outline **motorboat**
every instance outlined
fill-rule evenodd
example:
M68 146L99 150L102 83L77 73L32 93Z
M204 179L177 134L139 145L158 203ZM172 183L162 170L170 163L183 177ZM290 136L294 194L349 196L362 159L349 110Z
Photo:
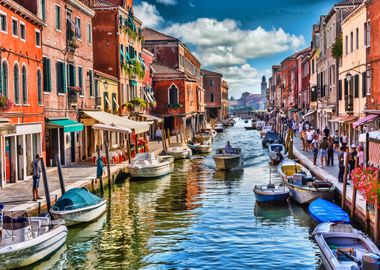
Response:
M342 208L335 204L329 201L319 198L315 200L309 205L309 211L310 215L315 222L320 223L331 222L350 223L350 218L347 212L345 212Z
M284 145L280 144L270 144L268 148L268 154L270 158L273 165L277 165L285 159L286 155L286 150Z
M223 133L224 131L224 125L221 123L219 123L215 125L214 130L218 133Z
M289 190L285 185L279 186L277 186L273 184L269 184L267 185L256 185L253 190L255 194L256 200L257 202L270 203L282 202L286 201L289 195Z
M283 139L281 138L280 134L277 133L273 131L268 131L262 141L262 145L264 148L267 147L272 144L281 144L283 143Z
M193 151L193 155L194 153L201 154L207 154L211 153L213 149L212 148L212 144L209 142L206 142L202 143L190 143L188 144L189 148Z
M265 125L265 121L257 121L256 124L256 129L260 131L262 130Z
M261 129L260 134L261 138L265 137L267 133L272 131L272 126L265 126Z
M85 188L74 188L67 191L60 197L52 208L51 207L50 214L56 219L64 219L66 226L71 226L83 223L91 222L95 220L103 214L106 210L107 205L106 200L99 197L95 195L90 192Z
M323 264L327 270L376 270L380 269L380 251L369 237L362 232L352 227L352 225L343 223L321 223L315 228L312 234L321 251Z
M162 158L154 153L138 153L132 162L132 163L127 165L127 168L132 178L154 178L163 176L171 173L174 160L173 156L171 159L167 158Z
M203 132L196 134L193 139L194 143L199 143L212 142L214 139L216 135L216 134L209 132ZM215 131L214 131L215 133L217 132Z
M29 217L26 211L7 211L3 213L3 226L1 232L0 255L0 269L13 269L27 266L38 262L55 253L65 243L68 232L63 220L51 220L50 216Z
M232 148L228 151L227 151L223 148L219 149L217 149L216 153L213 157L216 167L217 170L231 170L238 169L242 168L243 162L243 157L240 148Z
M318 198L322 198L328 200L332 200L334 196L335 186L331 182L327 181L320 181L314 178L311 174L305 167L300 164L293 161L288 161L288 160L281 163L278 167L278 171L283 178L290 191L290 196L297 202L301 204L307 204Z
M192 152L188 145L183 143L171 143L170 145L165 152L166 152L167 155L170 155L174 157L174 159L184 159L189 158L192 156Z
M201 129L201 133L203 134L210 135L212 141L214 140L217 134L218 133L214 130L210 128L203 128L205 129Z

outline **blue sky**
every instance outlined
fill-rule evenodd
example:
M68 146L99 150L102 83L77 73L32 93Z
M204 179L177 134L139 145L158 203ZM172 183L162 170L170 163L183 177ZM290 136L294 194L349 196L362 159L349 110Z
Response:
M247 0L238 0L232 1L218 0L134 0L135 15L142 20L144 25L181 39L194 53L202 63L202 67L221 72L230 85L230 95L237 96L246 91L259 93L261 79L262 75L270 76L271 65L280 63L287 56L310 45L312 24L317 23L320 15L327 13L336 1L326 0L294 0L290 1L272 0L261 1Z

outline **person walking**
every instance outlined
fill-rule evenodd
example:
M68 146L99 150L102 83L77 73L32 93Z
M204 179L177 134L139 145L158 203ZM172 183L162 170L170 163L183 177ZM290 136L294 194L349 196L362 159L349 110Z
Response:
M160 128L161 127L158 127L155 134L155 138L158 142L159 144L162 140L162 132Z
M339 143L340 139L339 136L339 132L340 131L336 130L333 138L334 146L334 151L337 152L338 152L339 148Z
M357 154L356 146L357 145L353 144L351 146L351 151L349 157L349 176L354 169L355 169L357 156L358 152Z
M307 141L306 147L306 151L310 151L312 148L312 146L311 145L314 138L314 132L310 129L306 131L306 141L307 139L306 143Z
M346 148L348 143L348 136L347 136L345 131L344 130L340 138L340 142L342 147Z
M32 165L33 183L32 183L33 201L38 201L36 200L41 199L41 196L40 198L38 192L40 177L41 172L40 163L40 159L41 159L39 154L37 154L34 159Z
M328 138L328 142L327 159L327 166L334 166L334 141L332 137L330 137Z
M338 154L339 172L338 177L338 181L342 183L343 183L344 173L345 168L344 165L345 148L345 147L342 146L340 149L340 152Z
M318 137L319 136L315 135L313 140L312 141L311 146L312 144L313 152L313 163L316 167L317 163L317 159L319 150L318 143L319 145L318 141Z
M325 137L328 138L329 138L330 132L330 131L327 126L326 126L324 130L323 131Z
M356 160L357 162L356 167L363 167L365 164L365 157L364 150L362 145L360 145L358 149L357 159Z
M321 167L325 166L324 165L324 164L327 165L327 160L328 152L327 154L328 148L328 144L327 137L323 137L323 138L319 145L320 153Z

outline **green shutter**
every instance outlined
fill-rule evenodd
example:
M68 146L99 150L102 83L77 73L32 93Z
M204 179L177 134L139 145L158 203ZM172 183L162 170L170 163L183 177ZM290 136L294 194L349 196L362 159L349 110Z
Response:
M77 86L76 81L77 81L76 78L76 70L75 66L72 66L73 74L73 79L72 77L73 85L73 86Z
M366 97L367 82L366 73L367 72L363 72L362 75L362 97Z
M93 96L93 71L91 70L89 70L89 80L90 86L89 88L90 92L90 96Z
M50 92L52 91L51 74L51 60L49 59L47 59L47 77L48 75L47 80L47 91Z
M3 86L2 80L3 76L2 68L2 64L0 61L0 94L3 95L3 88L2 90Z
M342 80L339 80L338 89L338 94L339 100L342 100Z
M62 66L61 67L61 62L56 62L56 85L57 93L61 93L62 91L61 86L62 88L62 78L61 74L62 74L61 70Z
M67 82L66 65L65 63L61 63L62 77L62 87L63 93L66 93L67 91Z
M358 74L354 76L354 97L357 98L359 97L359 76Z
M344 79L345 91L345 96L348 96L348 83L347 79Z

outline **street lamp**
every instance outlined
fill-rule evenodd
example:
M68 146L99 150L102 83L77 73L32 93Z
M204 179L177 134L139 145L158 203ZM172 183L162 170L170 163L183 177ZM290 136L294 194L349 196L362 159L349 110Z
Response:
M351 82L352 78L352 76L350 72L348 70L348 73L346 75L346 80L349 82Z
M107 81L103 81L103 85L106 92L108 89L108 82Z

